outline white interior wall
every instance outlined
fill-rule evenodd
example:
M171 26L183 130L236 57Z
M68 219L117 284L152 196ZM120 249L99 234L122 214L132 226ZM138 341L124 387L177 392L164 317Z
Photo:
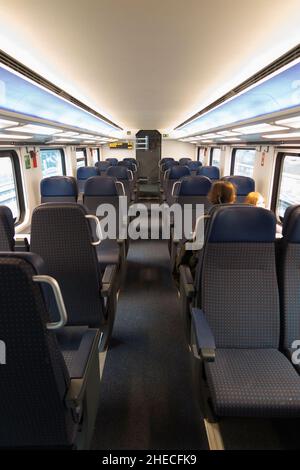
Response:
M162 152L161 154L162 158L167 157L172 157L176 160L178 160L185 157L193 160L197 160L197 148L195 144L191 144L186 142L182 142L174 140L162 140Z
M132 146L135 147L131 150L117 149L111 149L110 150L109 145L105 145L101 146L101 160L105 160L107 158L117 158L118 160L122 160L125 158L136 158L136 156L135 145Z

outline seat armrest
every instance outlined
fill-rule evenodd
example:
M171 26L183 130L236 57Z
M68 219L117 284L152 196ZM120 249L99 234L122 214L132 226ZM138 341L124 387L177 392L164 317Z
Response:
M69 371L70 377L70 384L65 398L66 406L73 409L79 406L82 402L84 396L89 375L95 357L98 356L98 350L100 338L100 331L96 329L88 329L84 335L79 348L74 358L74 363Z
M208 323L203 311L197 308L191 308L191 315L192 319L191 326L191 336L193 339L192 343L196 343L192 346L196 347L198 355L206 362L214 362L215 358L215 349L216 351L215 340L212 331Z
M24 238L17 238L15 241L14 251L19 252L29 252L30 250L30 248L28 240L25 236Z
M115 286L115 283L117 271L117 266L115 265L107 265L105 269L102 279L102 287L101 292L104 298L105 297L110 297L111 294Z
M182 286L183 286L186 297L189 299L193 298L195 294L194 280L190 270L189 266L185 265L181 265L179 269L180 271L180 277Z

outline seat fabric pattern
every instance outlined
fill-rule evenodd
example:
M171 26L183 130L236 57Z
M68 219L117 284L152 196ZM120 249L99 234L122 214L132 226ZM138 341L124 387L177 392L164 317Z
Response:
M15 242L14 237L15 233L13 216L11 211L8 207L4 206L0 206L0 251L14 251Z
M31 246L32 252L39 254L44 260L48 273L56 279L60 285L69 316L68 325L86 325L97 327L102 324L102 300L100 296L101 285L100 272L95 247L91 245L92 239L92 234L89 222L85 217L86 211L81 205L70 204L48 204L42 205L35 209L32 219Z
M297 373L284 355L277 350L273 349L217 349L215 362L206 364L205 369L209 386L212 396L214 411L218 416L225 416L266 417L279 418L292 416L300 417L300 381Z
M275 248L273 243L226 243L208 243L207 251L204 257L205 268L202 275L202 306L208 321L212 329L218 348L279 348L279 305L275 261ZM274 289L269 287L274 285Z
M69 383L69 377L61 354L54 333L46 329L45 325L49 320L40 286L31 280L36 273L30 264L19 258L5 258L0 256L0 308L1 312L0 321L1 340L5 341L7 348L7 364L0 367L0 447L49 446L70 445L74 439L75 426L62 402Z

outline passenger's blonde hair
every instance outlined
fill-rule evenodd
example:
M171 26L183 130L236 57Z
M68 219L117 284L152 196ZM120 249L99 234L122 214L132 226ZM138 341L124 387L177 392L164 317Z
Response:
M260 198L264 199L260 192L251 192L246 196L245 201L245 203L248 204L255 206L257 206L258 203Z

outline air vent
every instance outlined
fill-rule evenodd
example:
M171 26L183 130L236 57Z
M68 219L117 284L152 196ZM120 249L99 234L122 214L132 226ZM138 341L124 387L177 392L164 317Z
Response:
M49 90L57 95L74 104L80 108L99 118L103 121L113 126L118 129L123 130L122 128L103 116L99 113L83 103L49 81L27 67L4 52L5 51L0 50L0 65L3 64L18 73Z
M300 45L297 46L279 58L239 85L231 90L220 98L209 105L176 127L175 131L185 125L209 111L218 106L229 99L245 90L268 76L280 69L286 65L300 57Z

